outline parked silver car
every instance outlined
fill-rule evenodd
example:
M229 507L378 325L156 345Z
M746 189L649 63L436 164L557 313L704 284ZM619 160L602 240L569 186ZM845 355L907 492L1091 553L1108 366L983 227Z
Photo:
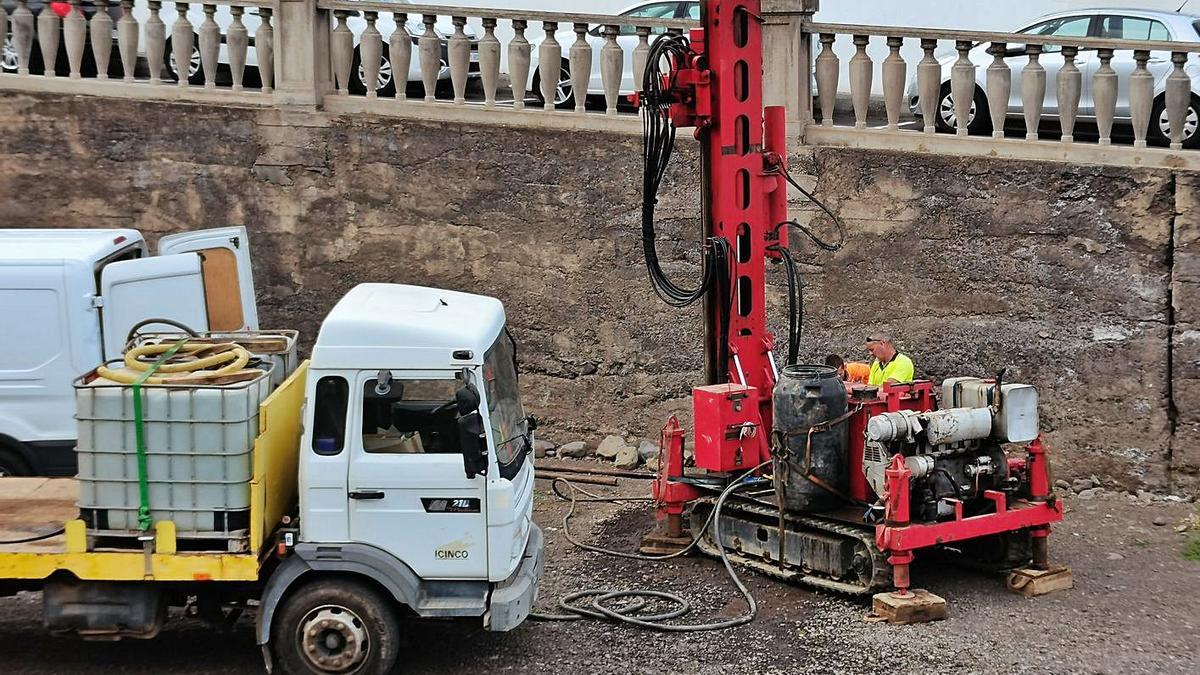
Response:
M1181 13L1127 9L1082 9L1043 16L1015 32L1043 36L1084 37L1108 39L1200 42L1200 17ZM1165 107L1165 80L1173 68L1170 52L1152 51L1148 67L1155 79L1154 102L1148 140L1158 144L1168 144L1169 124ZM991 126L986 93L987 69L994 59L987 51L990 43L980 43L969 52L969 58L976 66L976 88L968 121L968 129L971 134L987 132ZM1110 64L1118 75L1118 95L1115 118L1118 124L1130 124L1131 116L1128 90L1129 76L1136 67L1132 50L1117 50ZM1200 86L1200 60L1192 56L1184 69L1192 79L1192 99L1187 113L1184 131L1184 147L1200 147ZM952 53L939 59L942 81L936 125L940 131L955 132L958 126L950 90L950 73L958 54ZM1079 51L1076 62L1083 75L1078 120L1095 121L1095 108L1092 96L1092 76L1101 64L1095 49ZM1039 60L1046 70L1046 95L1042 119L1058 117L1056 77L1064 62L1060 47L1047 45ZM1008 111L1009 118L1023 116L1019 82L1022 68L1028 62L1023 45L1009 43L1006 61L1012 73L1012 85ZM916 77L907 89L910 106L915 115L921 116Z

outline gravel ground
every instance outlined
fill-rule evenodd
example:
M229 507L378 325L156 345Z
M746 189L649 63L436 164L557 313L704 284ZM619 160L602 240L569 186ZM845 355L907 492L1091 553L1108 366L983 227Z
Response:
M593 621L566 623L529 622L510 635L486 633L464 623L414 623L409 626L403 671L430 673L495 672L532 673L778 673L811 672L1146 673L1200 673L1200 564L1181 556L1190 534L1176 533L1175 526L1197 516L1196 505L1178 503L1137 504L1111 493L1090 500L1069 498L1067 517L1051 539L1052 559L1073 569L1076 589L1032 600L1006 592L1001 579L941 562L914 565L914 582L948 599L951 618L939 623L900 627L867 623L868 602L824 595L748 573L742 575L759 604L759 616L750 625L715 633L655 633ZM244 619L232 632L219 633L194 620L174 620L156 640L91 643L49 637L40 630L40 596L24 594L0 600L0 671L7 673L256 673L262 670L250 623ZM696 604L691 621L735 617L746 609L717 561L698 557L649 565L580 551L565 541L559 525L565 506L539 490L535 514L548 536L548 560L540 607L549 610L560 596L584 587L664 589L683 594ZM630 551L653 521L648 506L588 505L573 527L599 544ZM644 494L645 482L626 481L619 489L624 494Z

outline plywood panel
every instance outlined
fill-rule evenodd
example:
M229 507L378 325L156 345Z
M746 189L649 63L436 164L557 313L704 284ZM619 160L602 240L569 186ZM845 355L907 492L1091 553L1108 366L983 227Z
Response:
M201 251L202 265L209 329L215 331L237 330L243 328L245 323L242 305L236 253L226 248L212 248Z

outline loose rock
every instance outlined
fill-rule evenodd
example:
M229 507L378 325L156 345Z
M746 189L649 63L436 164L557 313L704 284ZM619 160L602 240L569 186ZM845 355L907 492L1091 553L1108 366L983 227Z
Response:
M1055 483L1056 487L1064 491L1071 491L1071 483L1067 481L1062 479L1058 479Z
M558 447L557 452L558 456L573 458L582 458L588 456L588 446L582 441L574 441Z
M1098 487L1097 482L1090 478L1079 478L1081 479L1076 479L1071 483L1071 487L1076 493L1080 493L1084 491Z
M644 440L637 446L638 453L643 462L649 462L650 459L657 459L660 454L660 449L658 445L649 441Z
M534 442L533 450L534 450L534 458L543 458L549 456L549 453L555 450L556 446L552 443L544 440L539 439Z
M1096 487L1086 489L1079 492L1077 496L1081 499L1092 499L1098 496L1103 491L1102 488Z
M1167 519L1162 516L1158 516L1153 519L1152 522L1155 526L1163 526L1167 525Z
M628 445L622 437L614 435L609 435L604 438L597 447L595 453L599 457L609 460L614 460L620 451Z
M659 469L659 456L656 456L645 459L645 468L652 472L657 472Z
M640 462L640 458L638 454L637 449L631 446L624 446L618 452L614 460L614 464L617 468L626 469L632 469L637 467Z

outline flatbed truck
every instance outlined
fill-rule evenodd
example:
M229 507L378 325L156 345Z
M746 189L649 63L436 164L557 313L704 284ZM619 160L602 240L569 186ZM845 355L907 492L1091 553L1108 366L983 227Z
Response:
M247 607L257 612L256 633L269 672L386 674L396 666L403 620L466 617L490 631L509 631L524 622L535 600L543 566L543 537L533 518L532 418L524 415L518 394L516 354L499 300L462 293L393 284L365 284L352 289L325 318L311 356L259 406L259 433L254 443L249 534L245 552L198 550L192 541L177 537L172 521L159 522L132 547L116 547L92 534L77 512L77 483L71 478L3 478L0 488L0 596L25 591L42 591L45 624L49 631L94 639L151 638L161 630L169 606L192 605L208 619L230 620Z

